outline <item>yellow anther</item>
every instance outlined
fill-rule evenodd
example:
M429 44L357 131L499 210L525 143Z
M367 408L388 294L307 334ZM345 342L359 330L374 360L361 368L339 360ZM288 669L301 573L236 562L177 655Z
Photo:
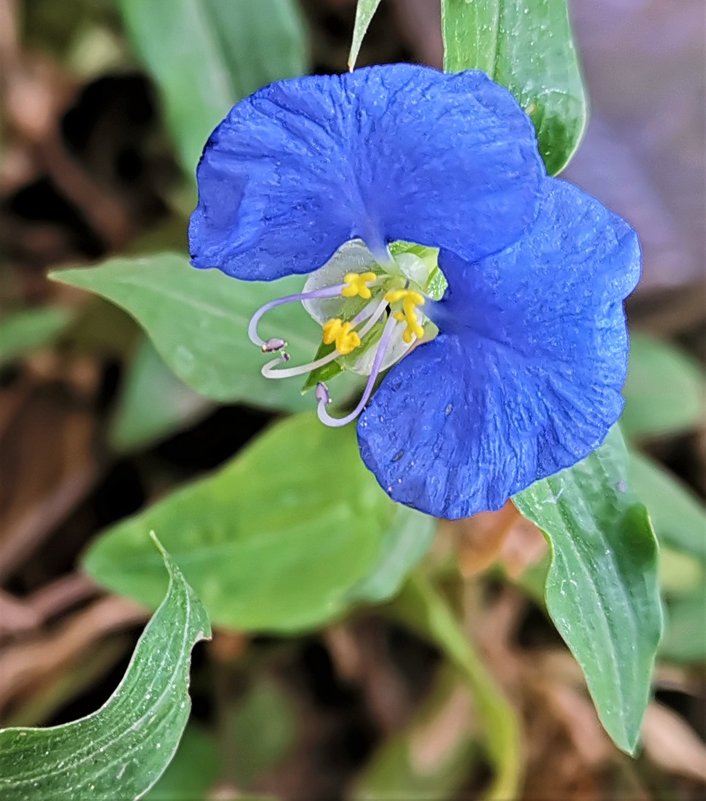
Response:
M413 290L405 289L400 289L396 290L391 290L385 294L384 298L391 304L401 301L407 301L416 306L423 305L424 303L424 298L422 294Z
M374 272L356 273L352 272L344 275L344 282L346 285L341 291L341 296L350 298L359 296L364 299L371 299L372 293L368 284L376 280L377 276Z
M408 344L412 342L413 337L421 338L424 334L424 330L420 323L416 307L424 304L424 296L414 290L404 289L390 291L383 297L391 304L402 302L402 311L393 312L394 319L406 323L406 327L403 333L403 341Z
M323 343L327 345L335 342L336 349L343 355L347 355L360 346L361 342L359 335L353 330L350 322L344 322L339 318L332 318L325 323L323 327Z
M342 320L338 318L334 318L328 320L323 326L323 343L327 345L334 342L343 324Z

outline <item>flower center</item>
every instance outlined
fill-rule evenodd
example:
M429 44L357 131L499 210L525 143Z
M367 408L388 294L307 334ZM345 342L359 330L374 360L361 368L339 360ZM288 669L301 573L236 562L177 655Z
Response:
M367 403L379 374L401 359L417 341L435 334L435 327L424 313L426 301L438 299L446 286L436 264L437 251L406 243L394 243L390 247L390 261L379 264L361 241L347 242L322 268L309 276L302 293L277 299L261 307L252 317L248 331L250 339L265 353L273 353L277 356L262 367L262 374L268 378L277 379L308 375L304 389L316 386L317 411L322 422L332 426L344 425L357 417ZM261 339L258 333L259 320L272 308L295 301L302 302L306 310L322 327L322 342L313 361L299 366L287 366L290 357L286 350L287 344L283 338ZM329 378L345 369L369 376L360 401L350 414L340 418L330 416L326 408L331 400L324 378Z

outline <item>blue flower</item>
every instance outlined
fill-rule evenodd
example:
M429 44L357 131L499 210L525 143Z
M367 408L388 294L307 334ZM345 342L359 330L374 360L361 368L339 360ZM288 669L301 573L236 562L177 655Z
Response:
M358 436L362 458L392 499L437 516L456 518L501 507L507 499L530 484L580 460L600 444L621 413L628 343L622 303L639 278L639 250L635 234L625 222L572 185L545 175L531 122L508 92L477 71L448 75L425 67L394 65L359 70L347 75L309 77L271 84L235 106L209 139L198 169L199 200L189 230L192 261L196 267L216 267L241 280L269 280L293 273L312 273L303 293L274 301L256 312L249 329L251 339L275 358L262 368L270 378L293 376L339 361L369 376L361 401L352 413L338 419L328 414L329 393L322 383L316 390L319 418L333 426L358 418ZM290 368L284 340L259 338L258 321L273 306L299 299L323 326L323 350L312 364ZM373 393L376 377L393 364L377 390Z

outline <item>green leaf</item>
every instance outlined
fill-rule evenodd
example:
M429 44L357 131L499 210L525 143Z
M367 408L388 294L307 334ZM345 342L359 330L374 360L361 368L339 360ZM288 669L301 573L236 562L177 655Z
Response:
M167 367L149 340L144 340L139 346L123 377L119 395L108 433L109 441L116 451L128 451L152 444L187 427L210 411L213 405L201 395L197 394L177 378Z
M116 691L100 710L80 720L50 728L17 728L0 731L0 797L5 801L71 801L88 797L93 801L137 798L153 785L172 759L189 716L190 704L188 693L190 651L196 642L210 635L210 626L205 611L166 552L161 550L169 575L169 587L166 597L140 638L125 676ZM148 541L143 529L142 539Z
M93 268L63 270L49 274L51 278L95 293L116 304L132 315L145 329L160 356L182 381L205 397L222 402L243 402L267 408L290 410L310 408L311 400L302 397L296 380L267 380L260 375L260 368L268 360L247 338L248 321L257 308L274 298L300 291L304 279L296 276L271 282L245 282L229 277L217 270L196 270L190 266L186 257L176 253L163 253L135 259L115 258ZM320 343L321 328L309 318L300 303L292 303L273 310L260 327L264 337L282 336L286 339L295 361L308 362ZM347 374L337 381L336 398L343 398L360 379Z
M429 517L392 503L360 461L354 427L335 429L324 427L314 415L298 415L276 424L217 473L177 491L140 514L110 529L90 548L83 565L100 584L152 606L163 588L157 562L140 533L149 528L159 531L171 553L201 597L214 623L239 630L296 631L321 624L346 612L354 603L375 602L391 596L431 542L435 525Z
M621 420L621 427L628 437L640 437L678 434L702 425L706 392L706 379L699 363L678 347L650 335L632 332L628 375L624 390L626 404Z
M348 66L350 70L354 69L360 50L365 35L372 19L380 3L380 0L358 0L356 10L355 22L350 51L348 59Z
M72 319L72 315L69 310L57 307L46 307L20 311L6 316L0 320L0 367L27 353L52 343L67 326Z
M566 0L442 0L442 24L444 43L444 69L450 72L468 69L479 69L510 90L532 119L537 130L540 149L549 173L555 175L564 168L577 148L586 124L587 113L585 96L570 29Z
M668 604L666 619L666 633L660 648L661 657L680 663L706 662L706 588L702 585L688 595L674 599Z
M645 501L657 536L661 543L706 562L706 510L700 500L690 489L657 463L646 456L633 451L630 455L630 484L638 496Z
M546 586L547 609L557 627L582 669L603 726L621 749L633 754L638 739L641 722L648 701L655 653L661 634L662 621L657 572L657 548L647 511L628 486L628 455L617 425L600 448L575 466L536 483L512 499L520 512L545 532L553 555Z
M284 78L299 75L306 71L307 49L305 30L297 5L293 0L259 0L255 2L222 0L118 0L128 35L140 59L144 62L158 86L165 108L166 119L185 170L192 174L208 136L234 103L267 83Z

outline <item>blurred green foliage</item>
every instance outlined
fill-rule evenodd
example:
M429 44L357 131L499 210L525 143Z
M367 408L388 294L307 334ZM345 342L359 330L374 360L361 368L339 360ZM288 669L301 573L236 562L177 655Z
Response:
M60 307L45 307L18 311L0 319L0 367L30 352L51 344L66 328L71 321L73 315L67 310Z
M254 2L217 0L118 0L128 34L136 52L148 68L161 93L166 119L186 174L191 176L209 134L234 103L269 82L307 72L307 45L305 28L296 4L293 0L258 0Z
M706 396L706 379L702 366L680 348L651 335L641 332L633 332L631 338L630 358L628 377L624 390L626 404L621 423L626 435L632 438L665 436L689 431L703 422Z
M156 558L145 539L144 531L155 530L203 600L213 623L238 630L297 632L339 617L356 604L386 599L397 591L405 575L422 557L433 537L435 523L425 515L393 504L361 462L353 429L324 428L313 414L303 414L278 423L214 475L175 492L142 513L112 528L96 540L83 561L85 569L101 584L153 607L163 592L163 578Z

